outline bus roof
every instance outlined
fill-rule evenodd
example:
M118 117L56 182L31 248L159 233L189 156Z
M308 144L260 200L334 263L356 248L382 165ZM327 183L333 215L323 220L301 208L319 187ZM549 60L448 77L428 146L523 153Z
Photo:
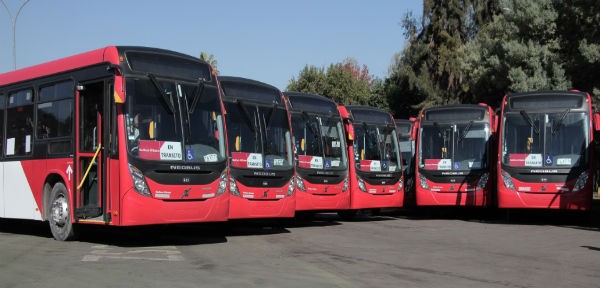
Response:
M457 104L455 105L448 105L431 107L423 109L421 113L421 121L443 122L446 121L452 122L453 121L481 121L486 119L486 112L490 112L490 107L486 105L476 104Z
M589 103L589 94L585 92L575 91L538 91L534 92L512 93L506 94L505 103L505 109L523 110L527 109L531 110L554 109L563 109L567 108L572 109L578 109L585 108Z
M284 93L291 105L291 111L325 114L339 115L339 112L337 108L337 104L331 99L320 95L302 92L297 92L289 91Z
M362 105L347 105L346 108L349 112L353 119L353 121L373 123L391 124L394 125L395 123L393 118L390 113L384 110L370 106Z
M223 96L225 100L250 100L268 104L276 103L278 104L282 104L281 93L279 89L274 86L255 80L240 77L224 76L219 76L219 81L224 92Z
M79 68L103 63L107 63L119 65L121 62L119 58L127 51L152 52L167 52L173 55L196 60L199 62L206 62L197 58L184 54L172 51L156 48L137 46L107 46L98 49L47 62L5 73L0 74L0 86L17 83L24 81L60 73L78 69Z

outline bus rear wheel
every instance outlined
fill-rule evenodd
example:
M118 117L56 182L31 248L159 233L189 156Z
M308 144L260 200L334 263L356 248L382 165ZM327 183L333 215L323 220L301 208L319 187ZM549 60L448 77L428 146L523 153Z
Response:
M50 199L49 206L50 210L49 221L50 229L54 238L60 241L67 241L72 240L76 237L75 225L71 222L70 211L71 210L69 198L67 190L64 184L59 182L54 185L50 194Z

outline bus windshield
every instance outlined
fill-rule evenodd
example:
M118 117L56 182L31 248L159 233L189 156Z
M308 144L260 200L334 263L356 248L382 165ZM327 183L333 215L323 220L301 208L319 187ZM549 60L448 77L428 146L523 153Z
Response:
M231 151L231 166L238 168L275 170L288 170L293 168L292 161L291 134L289 128L289 124L286 109L277 105L269 106L263 106L247 103L239 100L234 102L226 102L226 109L228 112L228 132L229 146Z
M356 169L366 172L378 172L382 171L389 172L399 172L401 168L398 140L396 132L393 126L385 125L368 124L364 122L354 124L355 138L354 142L355 148Z
M334 170L342 170L347 168L347 158L346 154L342 122L339 118L310 115L306 113L294 113L292 116L292 124L294 135L297 160L296 165L301 168L323 169Z
M128 152L134 157L141 159L159 161L182 161L190 163L207 163L220 162L226 159L223 117L221 113L220 102L216 86L201 82L197 83L181 82L170 80L158 80L152 76L146 78L128 78L126 89L127 93L126 114L127 138Z
M504 118L502 146L502 164L518 167L540 167L567 168L584 165L588 161L587 148L589 141L589 123L587 114L583 112L571 112L567 109L562 111L553 113L512 113L506 114Z
M487 124L481 123L476 123L472 122L457 124L423 124L421 130L419 153L420 159L419 167L428 170L445 170L466 171L470 170L483 169L488 166L488 143L490 135L490 130Z

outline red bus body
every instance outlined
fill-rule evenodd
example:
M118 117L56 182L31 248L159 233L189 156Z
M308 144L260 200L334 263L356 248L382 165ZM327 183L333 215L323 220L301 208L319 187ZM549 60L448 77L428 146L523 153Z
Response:
M416 205L421 206L466 206L483 207L491 205L493 182L488 180L493 177L495 168L493 158L495 130L495 116L492 108L484 104L475 105L469 104L425 108L419 115L419 123L416 154Z
M347 146L349 158L350 210L378 208L387 208L402 207L404 199L403 186L402 166L394 120L388 112L368 106L351 105L347 106L337 106L341 116L344 120L347 136ZM383 145L380 151L386 151L381 155L374 155L370 156L367 154L376 154L377 145Z
M220 77L219 81L224 94L224 102L227 113L226 117L229 148L229 176L230 198L229 219L293 217L295 213L294 174L292 139L288 106L282 93L275 87L258 81L236 77Z
M215 221L227 221L229 196L226 192L226 173L225 140L216 146L209 162L200 160L201 154L185 160L182 151L192 151L192 138L201 128L189 127L188 139L175 135L167 137L159 112L163 107L147 99L160 96L149 78L154 78L160 86L177 86L181 92L191 90L201 73L212 111L197 110L197 115L205 113L214 115L222 130L214 132L224 135L222 116L223 108L217 82L210 65L193 57L166 50L141 47L108 46L104 48L0 75L0 129L8 133L1 140L2 145L0 169L4 171L0 196L0 217L45 220L49 220L55 238L65 241L73 237L75 224L88 223L120 226ZM148 109L147 131L153 134L152 139L140 137L138 125L142 125L131 114L136 106ZM186 73L182 69L171 74L160 72L166 66L173 67L188 66L193 73ZM175 102L170 108L178 112L182 106ZM176 119L168 129L182 124L181 119ZM173 78L189 80L190 84ZM202 169L197 163L208 164ZM189 172L204 174L198 176Z
M591 98L588 93L573 91L543 91L536 92L508 94L503 99L499 128L497 182L498 204L499 208L527 208L581 210L591 209L594 165L595 158L592 150L594 130Z
M349 183L348 174L348 161L343 123L335 102L323 96L297 92L284 92L290 104L290 110L292 117L292 127L295 141L296 173L296 211L320 211L345 210L350 208L350 194L348 190Z

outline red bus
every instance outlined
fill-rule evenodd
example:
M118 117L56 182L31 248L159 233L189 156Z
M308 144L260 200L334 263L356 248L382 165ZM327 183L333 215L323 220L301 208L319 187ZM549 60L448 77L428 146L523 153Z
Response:
M495 128L495 115L491 107L484 104L463 104L434 107L423 109L419 116L419 125L416 148L416 161L417 165L416 174L416 205L421 206L470 206L483 207L491 205L493 184L489 179L494 173L493 155Z
M1 132L0 172L0 217L48 221L54 238L66 241L74 237L77 225L87 223L119 226L212 221L226 221L229 194L225 193L227 181L226 143L221 99L215 75L210 65L194 57L166 50L138 47L108 47L104 48L0 75L0 126Z
M500 126L500 139L498 147L498 180L497 187L498 207L503 208L535 208L581 210L591 209L594 159L592 146L593 140L593 116L591 99L588 93L573 91L544 91L540 92L516 93L506 95L502 103Z
M348 174L348 161L343 123L335 102L330 99L320 95L296 92L285 92L284 95L288 98L292 120L292 131L294 136L296 168L296 211L323 211L349 209L350 205L350 194L347 190L349 185Z
M405 195L404 204L406 205L410 203L414 204L414 170L415 146L414 131L418 125L416 125L416 118L412 118L408 119L395 119L395 121L402 161L402 167L404 178L404 191Z
M224 94L224 102L227 113L226 121L229 149L230 167L229 186L231 194L230 198L229 219L253 218L270 218L293 217L295 212L293 148L289 113L287 109L287 103L283 95L276 87L253 80L235 77L219 77L219 81Z
M347 134L347 146L349 158L350 192L350 209L340 214L350 216L354 215L358 210L367 209L402 207L404 198L401 156L393 117L386 111L373 107L358 105L351 105L347 106L337 106L344 121Z

